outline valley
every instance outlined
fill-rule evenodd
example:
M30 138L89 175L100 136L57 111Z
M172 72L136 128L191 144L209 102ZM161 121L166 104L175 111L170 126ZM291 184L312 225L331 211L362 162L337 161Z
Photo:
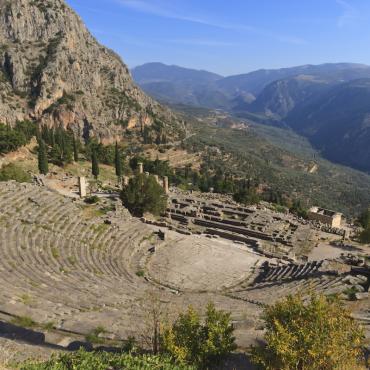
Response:
M165 103L191 105L189 106L224 110L233 116L243 118L250 121L285 128L289 128L308 139L312 145L323 157L333 162L354 168L365 172L369 172L369 155L366 143L368 139L368 116L370 112L369 99L367 98L370 73L370 67L365 65L341 63L337 64L310 65L274 70L261 70L242 75L224 77L212 75L212 80L195 78L200 74L206 76L208 72L183 69L179 67L161 65L162 74L158 74L152 64L144 65L133 70L133 75L139 85L149 94ZM171 85L170 94L159 93L156 86L161 83ZM183 75L190 75L194 74L193 79L183 80ZM197 100L198 94L208 101ZM177 68L177 75L171 74L173 68ZM180 89L187 85L186 93ZM169 77L164 76L166 70ZM192 101L189 96L195 97ZM149 86L147 81L151 81Z

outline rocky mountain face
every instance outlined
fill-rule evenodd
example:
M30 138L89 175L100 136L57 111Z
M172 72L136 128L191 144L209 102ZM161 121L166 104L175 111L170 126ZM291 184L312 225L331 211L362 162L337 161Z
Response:
M299 75L294 77L276 81L270 84L261 92L253 103L247 105L245 104L238 107L238 111L247 111L255 113L261 113L272 119L279 120L284 118L294 109L306 104L309 101L326 91L336 83L310 75Z
M126 130L142 130L145 125L156 131L165 130L167 135L177 136L183 127L177 120L176 116L143 93L133 82L128 69L119 56L109 49L99 44L86 28L77 14L62 0L0 0L0 64L1 68L0 79L1 88L0 99L0 122L11 124L18 120L31 119L52 126L60 125L71 128L82 137L94 136L105 142L119 141Z

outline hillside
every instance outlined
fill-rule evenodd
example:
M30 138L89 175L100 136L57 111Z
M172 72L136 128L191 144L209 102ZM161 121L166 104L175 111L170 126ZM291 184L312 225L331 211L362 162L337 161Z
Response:
M223 78L222 76L206 71L166 65L162 63L148 63L132 69L132 76L145 92L157 99L167 103L178 104L187 104L197 106L224 108L229 106L229 97L225 95L222 91L216 88L215 82Z
M2 93L0 99L0 122L12 124L18 120L35 120L48 125L70 127L82 137L96 136L106 142L120 140L125 129L141 129L145 125L164 128L176 137L181 130L175 116L143 93L134 83L126 66L117 54L97 42L74 11L61 0L16 0L12 1L0 0L0 56L1 64L0 81Z
M237 94L240 92L248 92L256 96L259 95L266 86L275 81L299 75L312 75L320 77L329 78L333 80L347 80L370 76L370 67L365 65L346 63L338 63L336 64L308 65L279 69L259 70L245 74L230 76L218 81L217 85L224 91L233 94Z
M318 77L310 75L301 75L290 78L273 82L266 87L252 104L235 106L234 110L243 112L245 110L256 113L261 113L276 120L280 120L287 116L291 110L304 104L311 99L321 94L329 89L334 84L328 80L322 79Z
M135 81L150 95L167 103L174 104L185 104L217 109L222 108L234 113L241 114L249 112L264 112L279 118L286 115L289 111L302 101L307 99L321 88L357 79L370 77L370 67L365 65L345 63L314 65L308 65L271 70L260 70L244 74L225 77L209 72L189 69L176 66L170 66L159 63L148 63L133 69L132 74Z
M308 138L322 153L327 159L366 171L370 171L370 150L368 144L370 140L370 128L369 124L370 110L370 79L363 79L354 81L335 87L324 95L317 98L303 108L293 110L286 120L292 128Z
M319 205L326 208L338 210L349 216L357 215L370 204L370 176L345 166L336 165L322 158L319 152L312 148L308 141L291 130L274 127L229 117L225 118L224 114L218 114L213 111L206 112L195 109L193 119L191 109L187 108L183 111L194 133L184 144L188 151L203 152L202 172L207 168L214 173L232 174L237 178L250 178L257 182L264 189L271 189L292 198L301 199L307 207L311 205ZM236 129L224 128L222 124L226 119L233 122ZM316 171L310 171L316 163Z

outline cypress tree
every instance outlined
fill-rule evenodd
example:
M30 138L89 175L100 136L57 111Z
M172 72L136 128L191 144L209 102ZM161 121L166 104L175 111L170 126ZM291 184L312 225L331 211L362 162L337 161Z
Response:
M99 165L97 155L95 147L92 151L92 173L96 180L98 178L99 174Z
M46 147L45 143L41 138L39 142L38 153L38 167L41 174L46 175L48 172L48 161Z
M122 160L120 151L118 145L117 141L116 143L115 150L115 166L116 174L119 179L122 177Z
M74 161L77 162L78 162L79 158L78 148L78 144L75 136L73 136L73 147Z

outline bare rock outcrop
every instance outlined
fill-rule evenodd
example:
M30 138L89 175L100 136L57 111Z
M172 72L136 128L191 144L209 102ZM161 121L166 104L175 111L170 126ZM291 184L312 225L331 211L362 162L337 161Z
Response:
M119 140L127 129L142 130L146 125L153 136L162 134L175 137L183 131L183 125L173 113L148 97L133 83L128 69L119 56L109 49L99 44L87 29L77 14L62 0L0 0L0 82L1 86L0 101L0 122L12 124L18 120L29 119L51 126L70 127L82 137L95 136L106 142Z

